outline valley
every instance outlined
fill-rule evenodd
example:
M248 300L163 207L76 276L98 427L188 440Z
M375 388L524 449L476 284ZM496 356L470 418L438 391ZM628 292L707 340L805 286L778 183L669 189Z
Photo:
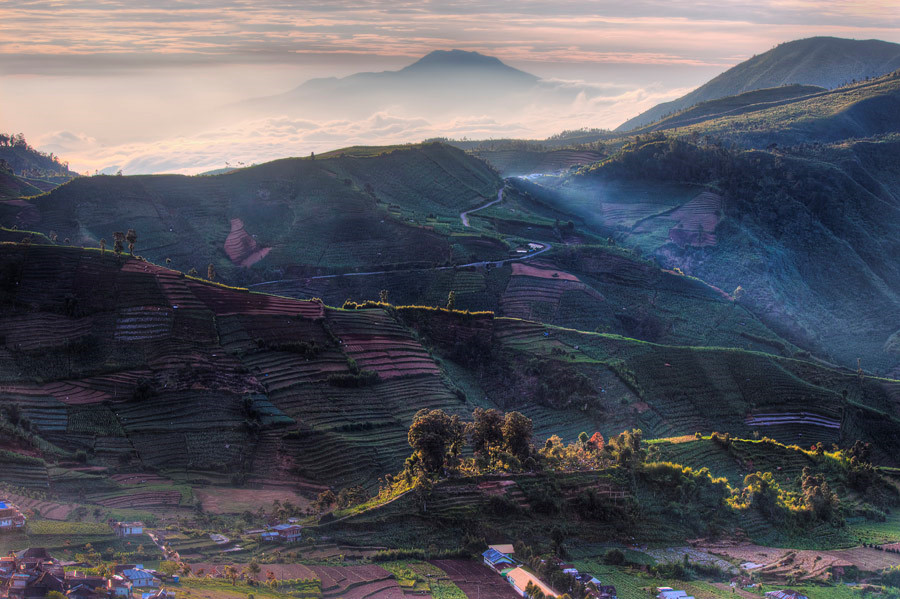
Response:
M662 104L615 129L570 131L545 140L436 140L386 146L359 146L193 175L78 175L13 135L0 148L0 350L0 555L0 598L98 599L101 593L150 599L201 599L355 599L553 597L584 599L764 596L829 598L896 597L900 583L900 166L897 45L818 38L776 46L669 105ZM440 82L449 102L465 94L459 81L505 84L525 98L544 81L480 53L435 52L402 70L313 80L285 94L250 101L255 106L320 105L322 94L370 94L379 101L424 81ZM59 590L17 596L13 572L27 569L37 580L60 575ZM74 596L73 569L86 570L101 585ZM29 563L35 547L50 554Z

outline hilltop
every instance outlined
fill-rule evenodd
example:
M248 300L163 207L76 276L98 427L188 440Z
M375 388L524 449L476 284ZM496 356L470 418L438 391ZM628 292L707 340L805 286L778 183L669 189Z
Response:
M160 264L168 259L174 267L206 273L208 263L228 282L248 282L293 276L451 264L480 259L497 259L509 253L504 242L463 229L458 213L495 199L502 183L487 164L445 144L425 144L367 150L364 154L352 149L320 157L286 159L216 175L190 177L174 175L82 177L27 202L0 206L0 224L46 233L53 231L77 244L96 247L102 238L112 243L112 232L137 229L139 253Z
M855 40L827 37L814 37L784 43L735 66L693 91L675 100L658 105L619 126L615 131L626 132L662 119L668 114L680 111L699 103L755 90L793 84L809 85L832 89L852 82L880 76L900 68L900 45L878 40Z
M637 135L655 131L677 129L683 135L710 135L722 140L732 141L744 147L760 148L834 142L846 139L859 139L900 132L900 70L884 76L827 91L807 86L793 86L757 91L703 103L632 132Z

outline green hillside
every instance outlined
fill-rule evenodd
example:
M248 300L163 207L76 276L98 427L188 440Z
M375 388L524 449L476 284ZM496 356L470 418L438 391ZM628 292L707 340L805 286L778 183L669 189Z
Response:
M641 130L646 131L679 127L681 134L694 134L709 135L735 142L745 147L763 148L773 144L790 146L806 143L825 143L854 138L863 138L900 131L896 116L900 107L900 70L876 79L852 84L830 91L801 94L794 97L719 111L719 106L738 105L745 101L744 95L702 104Z
M795 84L774 88L755 90L732 96L702 102L648 125L632 130L630 134L636 134L688 126L696 123L755 112L785 103L790 103L802 98L828 91L821 87Z
M900 314L900 273L892 257L900 251L900 179L895 159L898 149L896 136L830 145L812 145L789 152L739 150L693 137L674 138L659 133L634 139L610 159L565 177L545 177L516 184L560 212L569 211L587 231L636 249L665 266L682 270L732 294L740 286L738 301L782 337L818 355L852 368L861 357L863 367L886 374L895 373L900 361L890 341ZM893 85L893 81L883 80L870 85Z
M356 311L327 308L315 301L300 301L213 285L149 263L92 250L9 244L2 246L2 380L4 402L19 405L19 419L26 419L43 440L70 452L82 450L93 460L112 467L142 467L212 471L224 466L237 476L285 477L331 484L373 483L378 476L398 469L407 453L406 430L416 410L429 406L465 416L477 405L519 410L535 420L536 436L562 435L570 440L586 429L610 434L637 425L653 437L719 430L745 435L762 427L769 436L788 441L846 442L861 438L879 442L881 460L892 461L896 383L866 378L807 362L751 351L652 344L615 336L545 326L524 320L411 308L375 307ZM775 414L786 417L785 423L769 422ZM815 416L812 421L796 416L804 411ZM348 454L360 455L359 460L342 460Z
M36 195L40 194L42 190L36 187L27 181L8 172L4 172L0 169L0 200L5 199Z
M175 267L203 272L210 263L225 280L238 282L331 272L451 264L461 256L494 259L507 255L505 243L463 231L458 214L496 197L501 181L486 164L446 145L429 144L421 146L404 146L363 155L353 151L326 158L281 160L220 175L191 177L169 175L126 177L101 176L80 178L31 202L36 210L4 211L3 224L45 232L53 231L79 245L96 247L101 238L112 244L112 232L134 228L138 234L137 253L160 263L168 258Z
M900 68L900 45L878 40L857 40L828 37L814 37L783 43L768 51L753 57L735 66L681 98L658 105L622 124L616 131L628 132L700 103L755 90L794 84L817 86L832 89L847 84L881 76Z

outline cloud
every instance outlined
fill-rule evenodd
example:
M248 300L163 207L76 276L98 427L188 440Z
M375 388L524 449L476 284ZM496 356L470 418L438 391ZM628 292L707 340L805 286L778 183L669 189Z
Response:
M289 2L282 0L208 0L141 2L134 0L71 0L65 3L24 0L5 6L0 28L0 68L7 73L47 72L72 73L72 67L91 71L218 63L291 63L326 54L418 57L431 49L453 47L485 51L510 61L630 62L657 64L726 64L736 54L743 57L781 41L819 34L900 40L900 16L895 0L737 0L726 2L707 0L648 0L584 2L580 0L517 0L412 2L380 0L367 1Z
M388 110L379 110L364 118L355 120L335 118L318 122L282 115L237 121L190 135L184 135L153 141L108 145L82 132L58 131L37 140L39 148L49 149L69 159L73 168L81 172L113 172L121 168L126 174L171 173L193 174L232 164L253 164L290 156L303 156L355 145L386 145L419 141L435 137L482 139L514 137L540 139L567 129L617 125L626 116L682 94L687 90L670 90L637 89L613 85L593 85L575 81L543 82L547 90L565 89L564 102L536 101L508 114L413 115L395 113Z

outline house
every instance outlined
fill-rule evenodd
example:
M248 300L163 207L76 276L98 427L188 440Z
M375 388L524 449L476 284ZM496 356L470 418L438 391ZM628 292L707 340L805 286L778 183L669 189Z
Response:
M774 590L774 591L765 592L765 596L770 599L808 599L808 597L796 591L790 590Z
M117 536L121 537L137 535L142 535L144 526L143 522L115 522L112 527Z
M93 587L82 584L78 584L69 588L69 589L65 594L68 599L99 599L100 595L96 587Z
M92 589L95 589L106 586L106 580L104 577L97 575L89 575L82 571L76 571L70 571L65 573L65 581L69 588L72 589L78 586L85 586Z
M506 575L507 581L511 584L514 590L522 597L528 598L527 589L529 585L533 585L541 590L546 597L555 598L560 595L550 587L544 583L533 574L521 567L517 567L510 571Z
M16 570L17 566L15 557L8 556L6 557L0 557L0 577L4 577L9 575Z
M146 593L142 593L142 599L176 599L176 595L175 591L160 588L158 591Z
M115 575L107 580L107 588L113 597L122 598L127 598L131 596L131 592L132 586L131 582L120 575Z
M25 516L13 505L0 500L0 532L10 530L14 530L24 528L26 521Z
M590 590L587 596L592 599L617 599L617 592L615 586L607 585L597 585L595 590Z
M151 587L158 587L160 584L160 580L153 575L150 571L140 568L125 569L120 575L132 584L132 588Z
M658 592L657 599L695 599L691 596L688 596L686 592L682 590L674 590L670 587L658 587L657 590Z
M276 532L280 540L290 543L296 542L301 540L302 525L294 524L282 524L272 527L272 531Z
M276 541L280 538L278 532L263 532L260 536L262 541Z
M515 553L514 544L493 544L488 546L489 549L494 549L501 553L511 556Z
M517 564L512 558L496 549L490 548L482 554L485 565L499 573L504 569L515 568Z

